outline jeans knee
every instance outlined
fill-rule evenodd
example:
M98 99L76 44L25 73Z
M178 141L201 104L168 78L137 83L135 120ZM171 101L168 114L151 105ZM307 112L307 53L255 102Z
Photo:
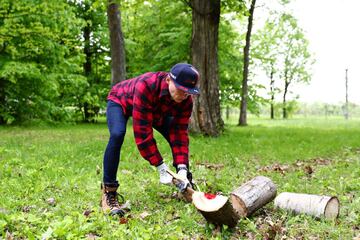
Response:
M127 131L116 131L118 132L114 132L110 134L110 139L113 141L121 143L123 142L126 132Z

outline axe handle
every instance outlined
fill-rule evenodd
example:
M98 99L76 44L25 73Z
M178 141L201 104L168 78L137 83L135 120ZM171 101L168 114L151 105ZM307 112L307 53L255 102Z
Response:
M185 191L181 193L187 202L192 202L192 196L195 191L192 188L188 187L187 187ZM167 170L167 171L173 178L173 182L176 186L179 182L181 182L183 181L182 177L175 173L170 170Z
M185 200L188 202L192 202L192 195L193 195L195 191L192 188L188 187L187 187L185 191L180 194L185 198ZM173 178L173 182L175 186L179 181L182 181L175 178Z

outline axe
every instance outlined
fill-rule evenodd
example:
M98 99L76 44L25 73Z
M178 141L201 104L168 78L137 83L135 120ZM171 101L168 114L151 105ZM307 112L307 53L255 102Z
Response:
M240 217L236 213L230 202L228 197L221 195L207 193L196 191L187 183L187 179L183 179L183 177L169 170L166 171L173 177L173 182L187 202L192 202L197 209L204 217L207 221L216 225L227 225L230 227L235 227Z

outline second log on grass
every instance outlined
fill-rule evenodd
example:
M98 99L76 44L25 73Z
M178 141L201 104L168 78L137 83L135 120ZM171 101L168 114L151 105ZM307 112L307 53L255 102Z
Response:
M275 198L277 190L276 185L269 178L262 176L257 176L236 189L231 193L230 200L232 205L239 217L247 217L254 213L255 211L264 206Z

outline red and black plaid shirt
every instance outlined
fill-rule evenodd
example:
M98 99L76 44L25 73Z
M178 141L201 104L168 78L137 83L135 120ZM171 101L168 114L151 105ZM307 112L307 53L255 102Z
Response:
M168 85L165 80L168 72L150 72L131 79L120 82L113 86L109 94L107 99L115 102L121 105L125 116L133 116L133 127L135 140L141 155L153 165L157 165L162 162L162 157L157 147L156 142L153 136L153 126L162 126L165 116L170 116L174 119L169 130L169 140L172 151L173 159L175 165L182 164L188 164L188 155L189 149L188 126L193 106L191 95L179 104L172 100L168 89Z

